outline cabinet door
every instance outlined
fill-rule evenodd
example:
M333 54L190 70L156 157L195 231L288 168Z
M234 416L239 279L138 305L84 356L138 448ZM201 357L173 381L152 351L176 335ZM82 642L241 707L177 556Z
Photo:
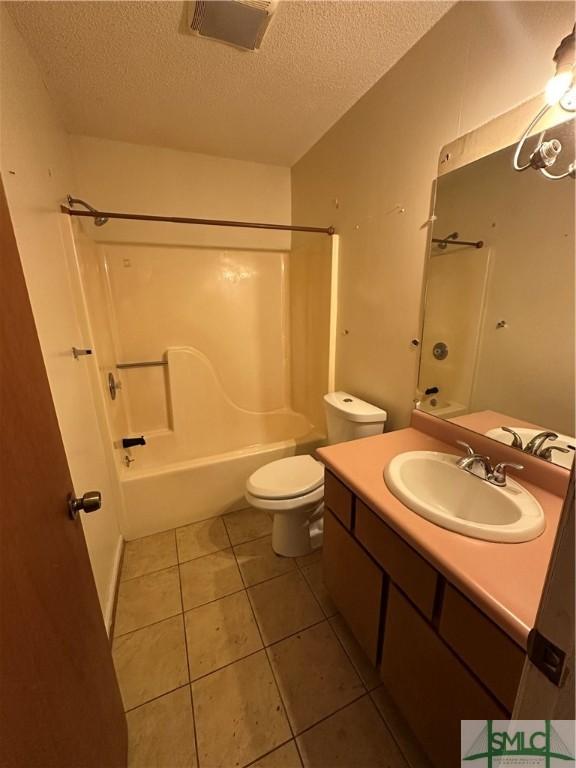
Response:
M512 711L514 704L525 659L525 652L518 646L497 626L453 587L447 584L439 626L439 633L466 664L487 686L505 707Z
M357 500L356 505L355 537L380 565L387 574L403 591L428 619L432 620L438 577L436 571L413 549L382 520L363 503Z
M325 506L349 529L353 529L353 516L354 498L352 493L343 483L327 470L325 473L324 498Z
M460 765L460 720L465 719L507 719L507 713L485 690L396 588L391 584L388 600L381 669L382 680L407 722L434 764L438 768L455 768Z
M357 640L365 651L372 663L376 664L379 642L380 617L384 575L378 567L330 512L326 510L324 520L323 566L325 584L332 599Z

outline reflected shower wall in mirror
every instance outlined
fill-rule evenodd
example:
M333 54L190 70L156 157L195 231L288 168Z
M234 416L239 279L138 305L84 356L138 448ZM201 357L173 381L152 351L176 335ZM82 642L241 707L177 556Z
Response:
M437 184L434 226L427 269L424 321L417 398L419 408L509 443L515 438L501 426L514 428L524 447L537 432L549 430L560 434L539 446L544 457L569 468L574 455L575 385L575 266L574 262L575 186L573 178L551 181L533 169L516 173L511 165L515 146L510 146L439 177ZM574 119L554 128L554 136L560 138L570 159L574 158ZM552 446L565 450L545 451Z

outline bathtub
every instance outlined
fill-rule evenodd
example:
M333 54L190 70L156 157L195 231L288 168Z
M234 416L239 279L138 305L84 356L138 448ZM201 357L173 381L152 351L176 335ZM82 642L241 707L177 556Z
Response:
M167 397L170 415L168 428L145 434L146 445L117 453L125 509L122 515L122 534L129 540L152 534L239 509L247 506L243 493L248 476L266 463L300 453L309 453L324 442L324 436L301 414L287 408L263 412L250 411L239 406L225 389L211 361L197 349L190 347L172 347L165 351ZM128 467L122 462L127 456L132 460Z
M254 424L256 434L245 434L243 446L209 456L190 458L187 446L179 443L175 434L168 431L147 436L147 446L132 448L131 455L134 459L129 468L123 467L120 476L125 504L122 529L125 539L130 540L226 513L247 506L243 496L247 476L268 462L297 454L310 453L325 442L323 435L312 427L303 415L291 411L263 414ZM266 442L253 441L261 437L266 435ZM238 442L238 434L234 433L234 440Z

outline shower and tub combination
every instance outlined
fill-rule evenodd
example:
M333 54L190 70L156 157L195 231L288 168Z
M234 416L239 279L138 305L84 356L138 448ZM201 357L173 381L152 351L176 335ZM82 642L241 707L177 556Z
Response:
M98 210L74 197L61 209L72 217L70 224L86 302L106 414L125 503L123 534L130 540L245 507L245 481L257 469L279 458L310 453L326 439L322 394L333 389L335 341L338 239L331 228L298 227L118 213ZM206 247L162 242L151 225L143 222L140 242L123 242L116 219L169 222L183 225L268 228L292 232L289 248L263 248L256 233L253 249ZM122 440L142 436L145 444L123 449Z

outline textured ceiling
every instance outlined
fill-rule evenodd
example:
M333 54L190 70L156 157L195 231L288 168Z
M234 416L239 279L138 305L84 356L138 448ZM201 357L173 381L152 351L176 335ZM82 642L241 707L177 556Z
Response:
M419 2L282 0L258 53L245 52L185 33L185 2L135 2L11 2L6 4L36 58L69 132L99 137L188 150L229 157L286 165L294 164L451 6L454 2Z

